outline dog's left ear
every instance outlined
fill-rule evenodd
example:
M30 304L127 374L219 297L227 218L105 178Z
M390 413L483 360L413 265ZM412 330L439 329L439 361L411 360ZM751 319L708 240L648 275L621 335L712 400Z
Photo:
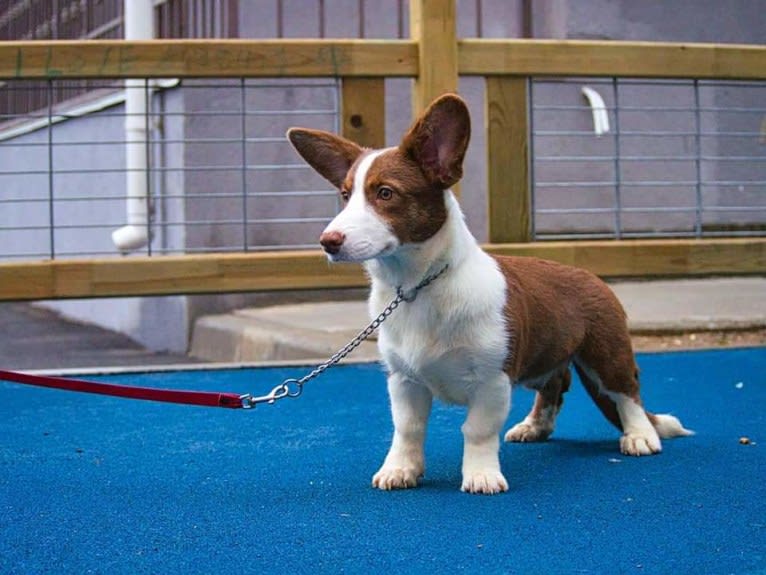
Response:
M294 147L307 163L311 166L321 175L336 187L340 188L349 170L363 151L361 147L351 141L331 133L324 131L300 128L290 128L287 133L287 137Z
M413 124L403 139L400 148L418 163L426 176L432 183L446 189L458 182L463 174L462 165L470 138L470 116L465 102L456 94L446 94L435 100Z

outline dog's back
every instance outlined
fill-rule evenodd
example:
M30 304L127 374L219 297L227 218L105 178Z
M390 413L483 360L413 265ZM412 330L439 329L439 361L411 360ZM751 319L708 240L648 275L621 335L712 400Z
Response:
M616 344L630 345L624 311L620 303L605 283L593 274L582 269L532 257L494 256L506 280L508 293L504 310L512 343L505 367L512 379L518 381L541 376L560 364L567 362L586 344L588 335L604 338Z

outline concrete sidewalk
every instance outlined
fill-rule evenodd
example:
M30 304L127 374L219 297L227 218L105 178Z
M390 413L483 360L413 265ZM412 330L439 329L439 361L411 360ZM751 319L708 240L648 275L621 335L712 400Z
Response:
M139 367L189 363L199 361L181 354L159 353L146 350L126 336L96 326L70 321L49 310L24 303L3 303L0 307L0 369L11 370L60 370L108 367Z
M240 310L226 314L200 318L196 324L192 340L192 357L178 354L156 353L142 348L125 336L93 326L69 321L47 310L21 303L0 304L0 369L69 369L76 368L163 365L208 361L239 362L275 360L309 361L323 360L339 349L369 323L366 302L348 301L284 305ZM615 283L613 287L627 309L633 333L676 333L709 330L766 330L766 278L729 278L721 279L686 280ZM351 359L368 360L378 358L375 341L365 342L353 355ZM766 345L766 341L757 340L764 332L759 332L748 342Z
M309 303L245 309L226 314L206 316L198 319L194 328L190 353L194 357L211 361L238 362L276 360L313 360L326 358L344 345L370 322L365 301ZM696 279L618 282L610 284L627 311L631 332L635 334L758 329L766 327L766 277L746 278ZM373 359L378 357L374 340L362 344L354 354L354 359Z

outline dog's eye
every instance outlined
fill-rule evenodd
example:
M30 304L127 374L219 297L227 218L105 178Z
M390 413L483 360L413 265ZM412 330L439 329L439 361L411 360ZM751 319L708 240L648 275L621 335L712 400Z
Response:
M386 201L392 199L394 192L390 187L385 186L381 186L378 190L377 195L378 199Z
M345 202L349 201L350 193L348 190L342 189L341 188L340 193L341 199Z

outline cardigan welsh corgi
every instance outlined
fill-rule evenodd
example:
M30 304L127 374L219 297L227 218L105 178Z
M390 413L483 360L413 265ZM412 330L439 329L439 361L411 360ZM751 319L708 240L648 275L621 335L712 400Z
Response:
M363 262L371 281L370 310L373 317L401 290L406 291L445 270L379 327L378 346L387 371L394 432L391 447L379 471L372 478L372 486L385 490L415 487L425 471L423 442L433 398L466 406L461 490L472 493L495 494L509 489L499 463L499 434L509 414L512 385L519 384L536 390L535 404L527 416L505 433L505 442L542 442L550 436L570 383L570 365L574 366L590 396L608 420L621 430L620 448L624 454L639 456L660 453L662 439L692 434L673 416L647 413L639 396L639 380L624 310L612 291L591 272L535 258L491 256L481 249L467 227L457 201L450 189L462 177L462 164L470 140L470 116L465 102L451 93L436 99L409 129L397 147L370 151L332 133L293 127L286 135L304 160L339 190L344 207L321 234L320 243L331 262Z

